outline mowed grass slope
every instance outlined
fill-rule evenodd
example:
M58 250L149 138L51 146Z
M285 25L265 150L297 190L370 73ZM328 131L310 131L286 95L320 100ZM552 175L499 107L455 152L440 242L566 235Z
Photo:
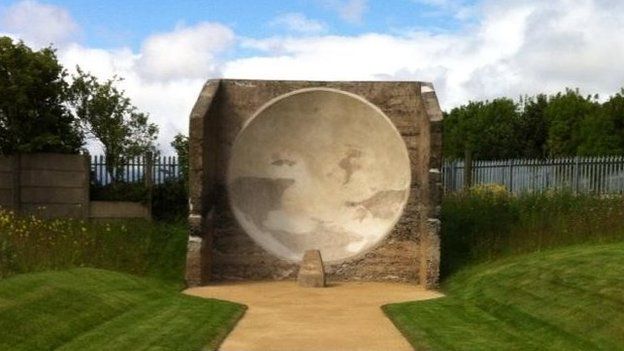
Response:
M241 305L223 301L197 298L183 295L176 291L177 285L115 272L90 268L78 268L69 270L22 274L0 281L0 350L144 350L148 349L169 350L188 350L215 349L242 315L245 307Z
M624 242L609 244L574 246L508 258L471 267L451 276L445 284L446 297L434 300L386 305L382 308L417 350L624 350Z

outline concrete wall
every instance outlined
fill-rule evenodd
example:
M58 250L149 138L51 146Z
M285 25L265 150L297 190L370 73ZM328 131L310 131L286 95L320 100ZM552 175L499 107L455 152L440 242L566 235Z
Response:
M34 214L43 218L59 217L80 218L88 218L89 186L89 166L87 157L83 155L43 154L24 154L0 158L0 170L4 170L0 175L0 187L11 190L0 190L0 203L6 206L9 192L13 200L10 207L23 215ZM11 185L7 186L10 177Z
M150 218L149 208L139 203L129 202L89 202L89 177L90 173L88 156L82 155L52 154L24 154L22 155L0 156L0 207L10 209L22 215L34 214L42 218L89 218L102 219L125 218Z
M137 202L115 201L91 201L89 215L90 219L102 220L115 219L119 219L140 218L150 220L151 218L149 208L144 204Z
M273 99L300 89L321 87L335 89L359 96L378 108L388 117L400 135L407 148L411 172L411 181L408 188L409 195L401 216L390 232L377 246L361 255L326 267L329 279L340 280L388 280L417 282L427 287L435 287L438 280L439 254L439 223L441 148L441 112L431 84L418 82L324 82L289 81L213 80L205 85L191 114L190 125L190 233L187 257L187 284L198 285L217 279L293 279L298 269L298 263L282 259L266 251L251 238L237 221L229 204L230 200L226 188L228 167L237 135L262 106Z
M5 156L0 156L0 207L5 208L11 209L11 210L15 209L17 200L16 196L16 192L14 190L16 187L16 178L17 172L14 171L15 167L15 159L11 157Z

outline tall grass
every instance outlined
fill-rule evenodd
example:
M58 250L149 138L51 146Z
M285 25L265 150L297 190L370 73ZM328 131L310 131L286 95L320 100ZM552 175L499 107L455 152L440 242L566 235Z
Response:
M0 209L0 278L21 273L77 267L93 267L118 271L141 275L148 275L167 280L181 281L186 247L186 231L183 224L170 224L137 220L119 221L108 223L66 219L43 220L34 216L26 217L19 217L8 211Z
M538 251L548 248L589 242L594 243L624 240L624 198L620 196L602 197L587 195L576 195L566 191L531 193L513 196L502 186L490 185L475 187L468 191L448 195L444 198L442 209L442 250L441 271L443 278L468 264L485 261L515 254Z

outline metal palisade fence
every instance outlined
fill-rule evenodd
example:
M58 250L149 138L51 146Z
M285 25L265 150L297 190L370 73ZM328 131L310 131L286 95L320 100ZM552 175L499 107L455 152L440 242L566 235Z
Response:
M177 157L173 156L139 156L121 160L120 168L121 170L118 181L132 183L145 181L146 176L150 178L152 184L160 184L168 180L177 179L181 177L181 168ZM104 156L100 155L92 155L90 159L91 175L92 182L102 185L108 184L113 180L106 168L106 160Z
M583 157L561 158L541 160L537 159L504 160L494 161L472 161L472 185L494 183L505 185L511 192L516 193L541 191L549 189L568 189L577 193L607 194L624 193L624 156L606 156L602 157ZM464 186L464 161L445 161L443 167L443 181L445 192L451 192L461 190Z
M577 193L610 194L624 193L624 156L605 156L601 157L579 157L548 159L521 159L486 161L472 161L472 185L500 183L514 193L541 191L551 189L568 189ZM178 179L182 176L180 165L176 156L142 156L122 160L121 167L120 182L145 182L145 176L149 177L153 184L160 184L167 180ZM453 192L463 189L465 177L465 166L462 160L444 162L442 172L445 192ZM91 156L91 177L94 182L104 185L112 181L111 175L107 172L105 158L101 155Z

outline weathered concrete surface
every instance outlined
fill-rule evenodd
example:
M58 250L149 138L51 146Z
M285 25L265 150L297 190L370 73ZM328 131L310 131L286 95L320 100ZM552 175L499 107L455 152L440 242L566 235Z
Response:
M217 134L220 130L217 119L217 110L218 105L216 98L220 85L220 80L211 80L205 84L191 112L189 128L189 234L186 262L185 279L188 286L195 286L204 284L212 278L213 256L211 252L213 248L214 221L216 204L215 197L215 191L216 163L219 156L219 151Z
M187 252L185 274L185 280L188 287L199 286L208 283L211 277L211 263L212 255L210 255L212 244L212 234L209 230L213 227L209 222L212 216L200 216L195 214L191 214L188 219L190 234L187 246Z
M25 215L33 214L45 218L60 217L87 218L89 213L89 169L87 156L81 155L53 154L43 153L5 156L0 157L0 207L10 208L16 212Z
M307 223L316 224L305 219L310 216L303 208L304 219L290 214L281 217L269 214L265 220L262 211L257 212L251 205L244 209L251 214L244 219L250 222L260 222L263 226L257 230L248 230L229 204L234 202L231 189L235 180L228 177L228 168L236 154L237 136L260 115L263 108L300 89L322 88L337 89L365 100L367 105L379 110L386 116L392 125L381 130L396 129L408 152L410 180L406 190L407 200L401 211L385 211L384 207L373 207L365 211L367 215L390 216L398 214L398 219L385 236L380 228L371 240L364 240L366 248L352 252L342 249L335 250L343 256L325 266L329 279L354 280L371 280L423 282L428 288L437 285L439 261L439 234L429 220L438 218L440 201L441 133L441 114L432 85L420 82L329 82L295 81L229 80L211 80L205 85L191 114L190 131L190 192L191 216L202 219L192 221L198 225L191 227L189 240L199 237L211 247L204 251L209 257L202 258L210 272L187 272L187 276L210 276L210 280L233 279L295 279L298 271L297 260L288 259L268 249L266 239L252 240L254 233L284 239L292 247L283 252L292 252L299 245L291 241L307 240L314 235L298 237L280 234L278 229L285 225L300 229ZM266 197L278 213L280 208L297 209L292 202L280 203L281 195L292 198L294 183L286 177L277 181L272 190L253 195ZM354 152L332 163L342 182L349 178L348 185L362 175L362 168L356 170L350 165L359 153ZM345 223L359 223L347 219L353 217L345 214L351 209L370 206L378 197L363 197L350 200L353 207L331 215L343 227ZM298 167L287 158L279 157L270 161L267 169L286 171ZM240 180L233 186L249 189L266 188L266 179ZM362 193L372 194L372 190L361 187ZM338 148L342 147L342 139L335 138ZM199 262L190 251L189 260ZM300 180L316 177L296 177ZM312 240L318 243L327 240Z
M266 250L283 259L298 262L306 250L319 248L327 263L338 263L367 251L377 244L391 230L401 214L407 199L410 182L410 162L405 144L396 129L380 110L357 96L333 89L320 88L299 90L270 102L259 110L239 134L232 147L227 184L235 217L249 235Z
M304 255L299 269L297 281L301 287L325 287L325 276L324 267L320 251L318 250L307 250Z
M380 306L389 303L436 298L441 296L439 292L425 290L412 284L380 282L342 282L330 285L324 289L306 289L298 287L295 281L225 283L190 289L185 292L190 295L234 301L245 304L249 307L245 315L221 346L220 350L227 351L279 350L290 351L325 350L329 351L338 350L360 351L371 350L413 350L409 344L381 311Z
M0 155L0 208L13 210L17 210L16 195L18 184L15 184L16 178L15 170L19 167L15 163L15 159L12 157Z
M90 205L89 218L94 219L111 219L136 218L151 219L149 208L143 204L138 202L116 201L92 201L88 204Z

